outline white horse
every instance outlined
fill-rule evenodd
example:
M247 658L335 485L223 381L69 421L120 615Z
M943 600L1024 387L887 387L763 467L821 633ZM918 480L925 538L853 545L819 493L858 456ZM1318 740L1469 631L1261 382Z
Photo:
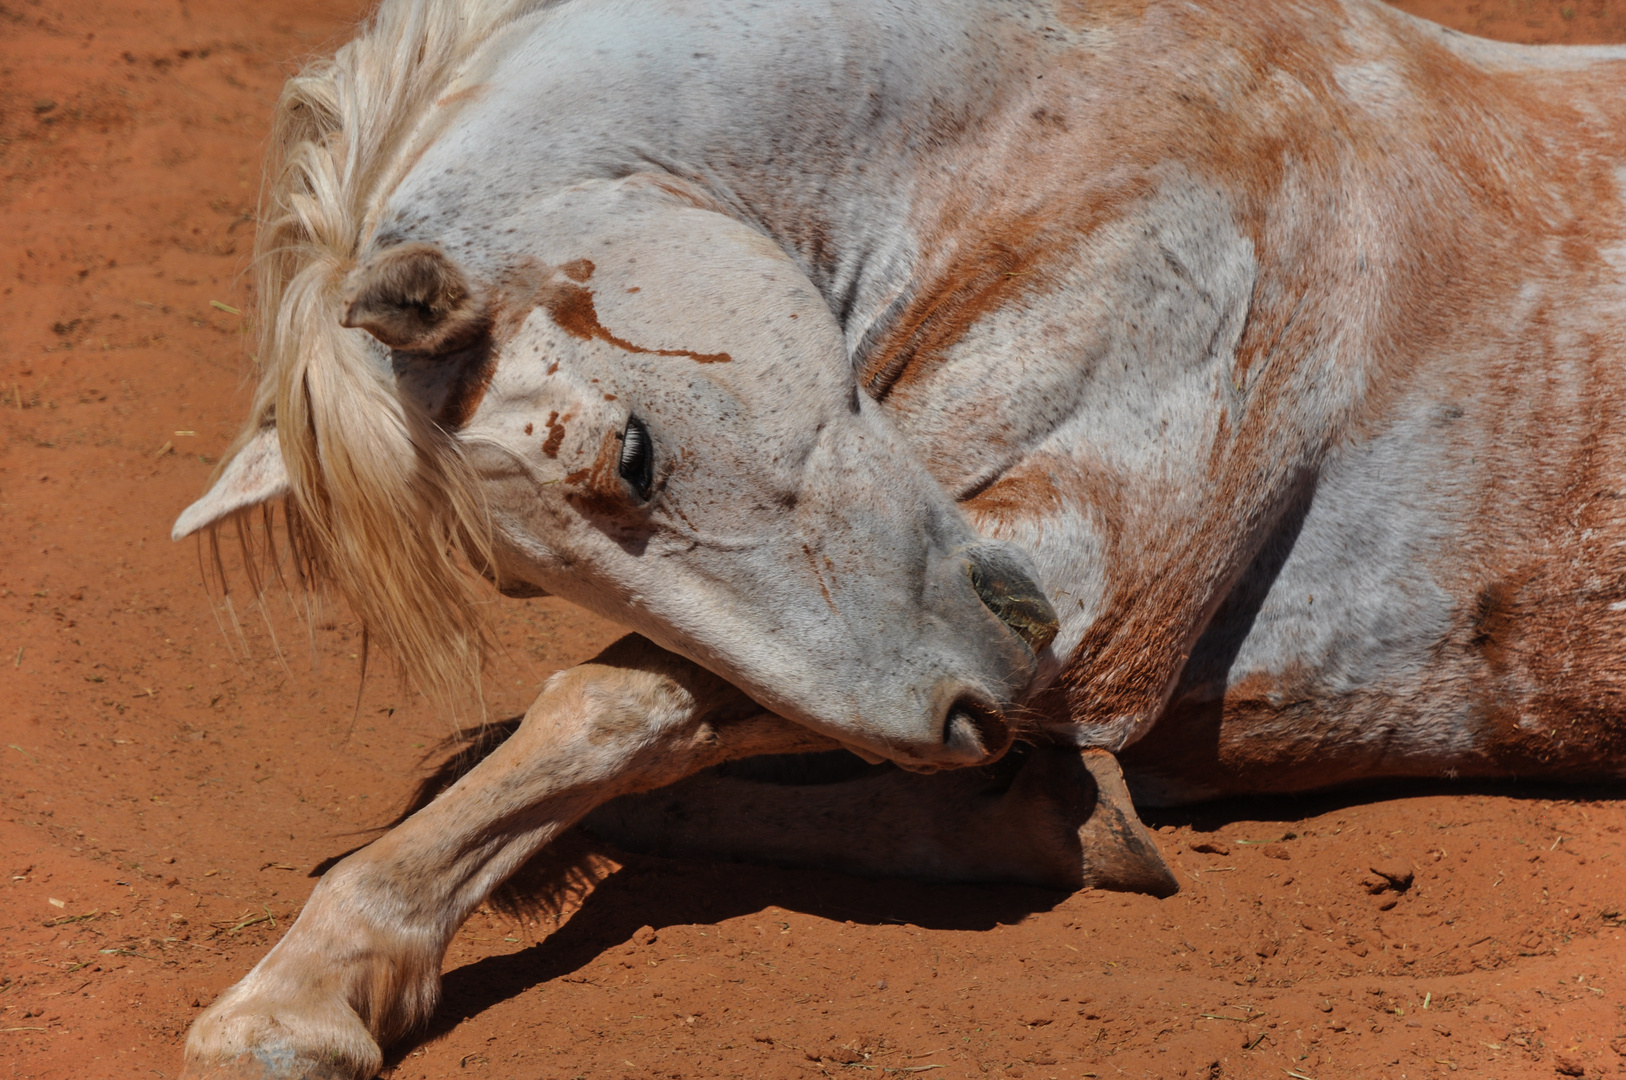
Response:
M960 0L388 0L358 39L289 84L281 103L260 260L264 375L252 419L212 490L177 522L178 537L281 498L301 571L332 583L426 686L451 696L479 670L481 575L509 594L557 593L642 634L551 680L512 737L434 803L330 872L277 948L197 1020L186 1046L188 1075L371 1077L387 1044L434 1009L442 951L464 916L538 847L583 815L632 841L923 876L1173 888L1128 796L1165 804L1232 792L1297 790L1382 776L1621 774L1626 768L1626 430L1622 331L1626 324L1626 50L1514 48L1454 35L1368 0L1033 0L996 4ZM715 771L658 796L633 797L732 758L837 748L901 766L822 786L767 785ZM673 800L706 810L681 827L660 813Z

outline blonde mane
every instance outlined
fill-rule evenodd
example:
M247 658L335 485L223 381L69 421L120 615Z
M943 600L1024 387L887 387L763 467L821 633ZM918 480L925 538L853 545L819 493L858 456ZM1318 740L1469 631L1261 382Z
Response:
M371 638L383 642L427 695L448 706L475 692L489 640L483 610L490 600L475 571L490 566L489 532L482 500L454 440L427 418L403 408L386 365L363 331L340 327L340 286L376 223L375 217L419 147L434 135L436 103L498 32L548 0L386 0L351 43L287 81L276 110L256 245L260 379L249 421L224 460L274 422L292 490L284 502L294 573L306 586L332 586L350 603ZM251 523L239 514L240 537Z

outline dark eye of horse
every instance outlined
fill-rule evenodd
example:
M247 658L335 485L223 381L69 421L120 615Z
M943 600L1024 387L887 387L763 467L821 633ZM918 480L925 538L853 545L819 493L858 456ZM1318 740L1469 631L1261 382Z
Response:
M619 475L631 485L641 499L648 499L653 481L653 448L647 427L635 416L629 416L622 438L623 446L619 462Z

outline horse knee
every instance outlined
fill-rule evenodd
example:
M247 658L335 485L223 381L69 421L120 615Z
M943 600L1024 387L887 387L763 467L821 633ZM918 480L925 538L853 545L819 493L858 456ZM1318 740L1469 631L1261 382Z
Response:
M742 692L701 667L662 649L634 634L613 644L594 659L551 675L515 733L518 738L556 745L563 738L579 748L613 753L634 751L657 743L669 752L693 743L702 750L713 742L714 726L738 715L762 712Z

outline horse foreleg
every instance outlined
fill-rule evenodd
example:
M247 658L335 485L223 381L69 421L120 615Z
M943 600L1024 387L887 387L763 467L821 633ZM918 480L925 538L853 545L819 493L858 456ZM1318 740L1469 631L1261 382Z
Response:
M671 783L699 769L737 756L828 748L830 741L763 712L730 685L640 639L628 637L593 661L552 677L513 736L441 796L371 845L343 860L321 879L297 921L265 958L196 1020L188 1036L184 1077L372 1078L382 1064L381 1047L427 1018L437 1003L444 950L463 920L515 869L562 830L607 798Z
M1070 890L1085 886L1170 895L1178 883L1134 810L1115 758L1106 751L1032 746L991 766L921 775L896 769L870 770L855 778L821 783L787 782L758 770L713 770L662 790L622 797L598 808L584 822L586 828L630 850L681 856L706 856L836 869L864 876L946 881L1003 881ZM784 763L789 780L804 780L794 762Z

